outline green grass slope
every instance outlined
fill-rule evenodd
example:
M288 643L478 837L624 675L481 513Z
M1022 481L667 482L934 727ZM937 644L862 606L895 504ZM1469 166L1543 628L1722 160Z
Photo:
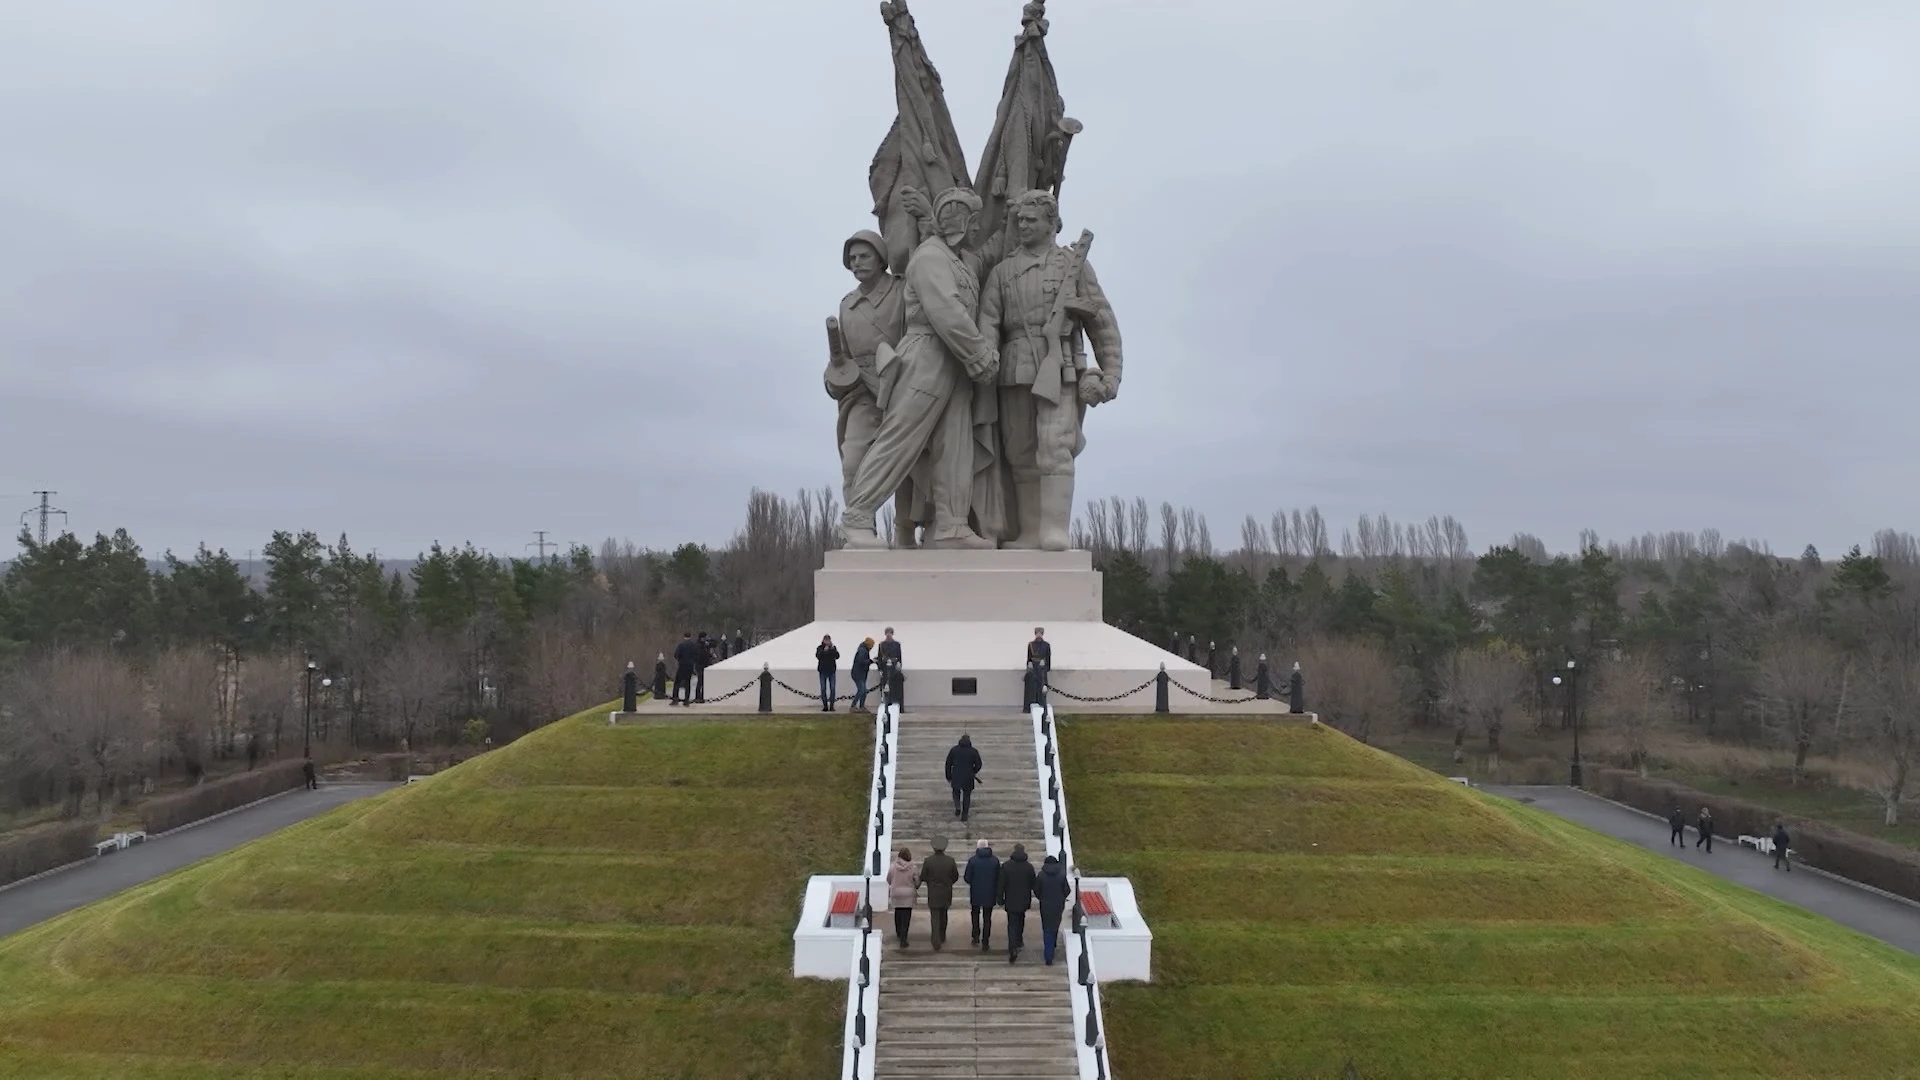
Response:
M1154 983L1109 986L1104 1003L1116 1074L1124 1078L1337 1077L1350 1059L1361 1077L1496 1078L1920 1077L1920 960L1808 913L1529 808L1469 790L1324 727L1256 720L1102 720L1062 726L1077 853L1090 871L1130 876L1154 933Z
M868 731L843 721L752 720L606 727L601 711L569 719L420 784L354 804L0 942L0 1075L8 1078L437 1077L813 1077L838 1070L845 985L791 979L791 929L807 875L843 868L859 849L867 783Z

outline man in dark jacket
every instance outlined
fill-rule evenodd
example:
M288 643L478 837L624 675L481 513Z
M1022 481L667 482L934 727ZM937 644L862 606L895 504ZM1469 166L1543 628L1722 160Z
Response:
M901 644L895 637L895 630L891 627L885 627L883 634L883 639L875 649L875 660L885 662L897 666L902 663L902 653Z
M1672 810L1668 818L1671 831L1670 838L1670 845L1685 847L1684 836L1685 823L1683 814L1676 805Z
M883 639L874 650L874 662L880 667L885 685L885 700L904 709L904 681L901 645L894 635L894 627L885 627L883 634Z
M998 901L1000 863L985 839L979 842L976 852L968 861L964 869L963 878L969 888L972 928L971 942L985 951L990 948L991 927L994 908Z
M714 640L703 630L697 639L699 662L695 675L693 700L697 703L705 703L704 688L705 670L717 662Z
M1714 826L1710 810L1703 806L1696 823L1698 834L1695 845L1696 849L1704 845L1707 854L1711 854Z
M692 703L695 678L700 662L699 646L691 631L683 631L683 639L675 646L674 655L676 667L670 705L688 706Z
M303 761L303 775L306 788L310 790L317 790L317 773L314 763L310 757Z
M1001 866L998 890L1000 902L1006 912L1009 944L1009 963L1015 963L1024 942L1024 921L1034 899L1037 874L1027 855L1023 845L1016 844L1008 861Z
M1772 837L1774 860L1774 868L1778 869L1783 868L1790 872L1791 865L1788 853L1790 837L1782 822L1777 821Z
M1028 644L1026 659L1028 663L1038 663L1044 672L1050 673L1051 667L1051 645L1044 638L1044 627L1034 627L1034 639Z
M820 695L823 711L832 712L837 696L837 665L840 654L829 635L825 635L816 650L816 660L819 677Z
M971 745L970 736L963 734L956 745L950 750L945 763L945 776L951 787L954 815L963 822L969 819L971 795L977 781L977 776L983 765L979 752Z
M1035 889L1043 935L1043 960L1048 966L1053 963L1061 922L1073 887L1064 867L1054 855L1047 855L1036 878Z
M954 859L946 854L947 840L943 837L935 837L931 840L933 851L923 862L920 877L921 884L925 886L930 919L931 947L937 951L942 948L946 937L949 913L953 897L953 887L960 878L959 869Z

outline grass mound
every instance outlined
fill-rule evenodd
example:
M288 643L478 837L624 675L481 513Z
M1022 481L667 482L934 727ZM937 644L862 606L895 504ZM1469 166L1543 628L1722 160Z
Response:
M1062 739L1078 849L1091 871L1131 876L1154 931L1155 983L1107 987L1105 1001L1115 1072L1129 1080L1163 1077L1338 1077L1350 1060L1361 1077L1705 1078L1710 1077L1920 1077L1920 960L1803 911L1528 808L1467 789L1326 728L1258 720L1068 720Z
M791 927L807 875L842 868L858 849L865 808L868 731L842 722L763 720L607 727L593 712L564 721L420 784L348 806L0 942L0 1077L622 1077L830 1076L839 1066L845 986L791 980Z

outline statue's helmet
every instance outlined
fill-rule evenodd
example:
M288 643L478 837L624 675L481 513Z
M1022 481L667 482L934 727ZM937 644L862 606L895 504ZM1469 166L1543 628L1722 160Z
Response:
M883 238L875 231L862 229L852 234L843 244L843 267L850 269L852 251L855 244L866 244L874 250L882 270L887 266L887 250Z
M933 218L937 223L941 210L949 203L957 201L963 203L971 214L978 214L984 206L981 198L971 190L965 187L955 186L945 190L935 199L932 208Z

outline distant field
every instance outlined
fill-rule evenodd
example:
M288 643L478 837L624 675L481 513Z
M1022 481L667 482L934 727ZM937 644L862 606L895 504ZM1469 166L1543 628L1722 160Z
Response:
M1122 1078L1337 1077L1350 1060L1361 1078L1593 1078L1920 1077L1920 960L1802 911L1519 805L1471 791L1323 727L1262 720L1067 719L1061 738L1078 855L1089 871L1132 877L1154 934L1154 984L1109 986L1104 995L1116 1075Z
M848 868L860 848L870 736L860 724L766 719L606 727L596 713L566 720L420 784L353 805L0 942L0 1078L671 1077L826 1077L839 1068L845 985L792 980L790 935L807 875Z

